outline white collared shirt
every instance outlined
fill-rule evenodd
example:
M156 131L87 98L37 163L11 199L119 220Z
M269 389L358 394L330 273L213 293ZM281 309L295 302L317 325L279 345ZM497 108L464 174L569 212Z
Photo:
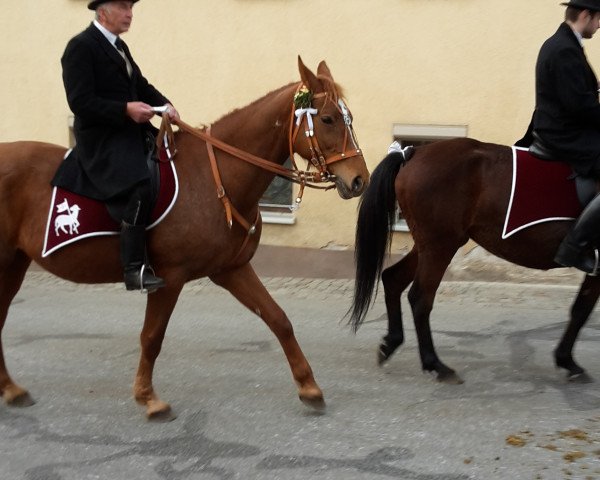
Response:
M572 25L571 25L567 22L577 39L582 48L583 46L583 38L580 32L576 31L573 27Z
M93 23L107 39L116 49L115 42L117 38L117 35L116 35L108 30L96 20L94 20Z
M117 48L115 44L116 40L118 36L108 30L96 20L94 20L93 23L114 47L124 60L126 65L128 75L131 77L133 69L130 61L127 57L125 53Z

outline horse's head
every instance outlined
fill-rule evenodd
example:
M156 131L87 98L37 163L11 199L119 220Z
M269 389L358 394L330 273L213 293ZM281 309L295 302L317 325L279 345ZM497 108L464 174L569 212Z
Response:
M316 75L305 66L298 56L299 71L302 81L294 97L296 128L291 140L291 146L295 152L312 163L320 172L323 179L334 181L340 197L347 199L358 196L363 192L369 182L369 173L362 152L358 146L352 125L352 116L342 97L341 90L334 80L329 69L324 61L319 64Z

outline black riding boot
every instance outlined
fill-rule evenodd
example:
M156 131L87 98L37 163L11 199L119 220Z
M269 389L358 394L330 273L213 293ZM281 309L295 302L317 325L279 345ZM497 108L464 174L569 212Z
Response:
M121 227L120 242L121 260L124 271L124 280L127 290L141 290L150 293L160 288L165 286L163 279L155 276L151 267L147 266L145 260L145 236L146 234L144 225L132 225L122 221Z
M598 252L595 248L594 244L600 233L600 195L596 195L592 201L588 204L570 231L560 245L558 250L554 259L555 262L566 267L575 267L589 274L594 275L598 274L599 262Z

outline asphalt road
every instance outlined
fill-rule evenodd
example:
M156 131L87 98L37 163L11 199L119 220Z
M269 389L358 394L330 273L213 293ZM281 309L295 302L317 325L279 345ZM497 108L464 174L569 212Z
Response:
M17 382L29 389L37 404L27 408L0 407L0 480L75 480L98 479L150 480L277 479L404 479L409 480L600 479L600 391L598 383L570 383L553 367L552 352L562 331L576 287L482 282L447 282L442 285L431 322L439 355L465 379L464 385L446 385L421 372L411 316L406 317L407 343L383 369L375 364L375 350L385 327L382 300L378 299L363 328L354 336L341 320L349 305L353 281L344 279L265 278L265 283L292 320L299 340L329 404L325 413L314 413L298 401L288 366L276 340L262 322L223 291L204 280L187 286L173 316L155 373L155 386L163 399L170 402L178 418L168 423L148 423L132 397L131 388L139 354L138 337L144 310L144 296L122 290L121 285L79 286L59 281L45 273L31 270L12 306L3 337L8 368ZM593 378L600 378L599 326L595 315L580 337L575 356Z

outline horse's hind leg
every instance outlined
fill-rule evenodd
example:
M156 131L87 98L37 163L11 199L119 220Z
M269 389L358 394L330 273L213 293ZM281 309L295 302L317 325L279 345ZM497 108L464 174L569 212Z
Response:
M7 370L5 362L2 344L1 333L5 324L11 302L21 286L24 277L31 260L22 252L18 250L11 261L7 262L0 270L0 393L7 404L17 406L30 406L33 402L27 391L15 383L11 378Z
M387 361L398 347L404 342L404 337L401 302L401 294L414 279L418 261L418 255L416 249L414 248L398 262L382 271L382 281L384 289L386 307L388 319L388 332L379 347L378 354L378 364L381 365Z
M171 420L176 417L172 415L170 405L160 400L153 387L152 379L155 362L160 352L170 317L173 311L182 288L184 284L165 277L168 286L148 295L144 325L140 336L141 346L141 354L137 373L134 384L134 397L138 403L145 406L147 417L152 420Z
M432 337L430 323L430 315L436 293L445 272L458 247L454 248L448 245L440 245L435 249L430 249L426 252L419 252L417 271L413 284L408 294L408 298L412 309L423 370L437 373L438 380L448 383L464 383L454 370L444 364L439 358L435 350Z
M578 294L571 308L571 317L562 338L554 352L556 366L567 370L569 378L573 379L577 378L585 380L588 379L584 369L577 364L573 358L573 348L580 330L584 325L588 319L600 295L600 278L590 276L586 276L581 286Z
M212 281L231 292L239 301L263 320L275 335L279 341L290 365L293 377L299 388L299 396L302 402L315 409L322 409L325 405L322 392L318 386L313 376L312 370L301 349L294 335L293 327L285 313L276 303L263 285L250 264L246 264L238 269L210 277Z

